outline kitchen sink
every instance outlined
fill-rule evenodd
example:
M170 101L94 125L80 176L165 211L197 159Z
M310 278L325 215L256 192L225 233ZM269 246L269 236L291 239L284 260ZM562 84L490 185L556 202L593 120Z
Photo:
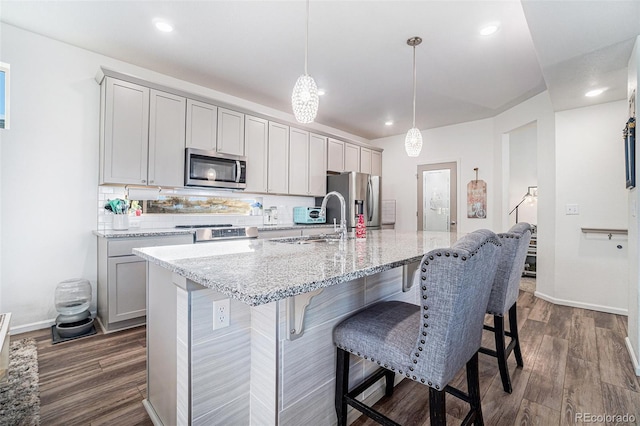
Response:
M340 238L339 235L327 235L322 234L318 235L313 235L297 237L277 238L269 240L275 242L291 244L312 244L321 243L336 244L340 242ZM348 236L347 239L351 239L356 238L352 236Z

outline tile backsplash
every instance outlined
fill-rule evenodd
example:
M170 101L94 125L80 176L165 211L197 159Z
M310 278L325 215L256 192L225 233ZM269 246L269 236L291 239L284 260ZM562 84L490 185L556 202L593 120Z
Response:
M129 229L137 228L150 229L172 228L177 225L200 224L230 224L238 226L262 226L266 219L263 215L206 214L148 214L144 213L140 216L136 216L131 212L129 216ZM172 196L186 196L240 198L244 199L253 198L261 202L264 208L278 207L278 224L288 225L293 223L293 206L311 207L315 205L315 197L287 196L229 192L217 192L205 189L162 189L160 194ZM125 199L126 191L125 187L104 185L98 187L98 197L97 214L98 224L97 229L101 231L113 229L112 224L113 214L103 208L108 200L118 198Z

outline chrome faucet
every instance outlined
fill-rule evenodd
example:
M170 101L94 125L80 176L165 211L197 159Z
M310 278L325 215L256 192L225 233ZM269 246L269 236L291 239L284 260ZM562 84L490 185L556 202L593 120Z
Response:
M332 191L327 193L323 199L321 206L320 216L326 219L326 207L328 198L332 195L336 196L339 199L341 208L340 223L340 230L339 228L340 238L342 241L346 240L347 235L346 216L346 206L344 197L338 191Z

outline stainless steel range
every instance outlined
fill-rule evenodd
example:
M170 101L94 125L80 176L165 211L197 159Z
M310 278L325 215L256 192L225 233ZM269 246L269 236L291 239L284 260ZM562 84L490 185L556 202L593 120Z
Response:
M252 226L246 227L239 227L228 224L214 224L212 225L177 225L176 228L185 229L195 229L195 243L211 242L220 240L239 239L258 238L258 232L257 227Z

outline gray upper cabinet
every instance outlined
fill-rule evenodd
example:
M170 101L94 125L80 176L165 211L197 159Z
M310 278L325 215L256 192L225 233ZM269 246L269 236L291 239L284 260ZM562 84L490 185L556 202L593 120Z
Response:
M289 169L289 194L294 195L308 195L309 191L309 132L294 128L290 128Z
M308 195L315 196L324 196L326 193L326 181L327 159L327 139L326 137L311 133L309 139L309 190Z
M268 193L284 194L288 194L289 172L289 126L273 122L269 122L268 149Z
M371 153L371 175L377 176L381 176L382 172L382 153L379 151L372 150Z
M186 126L186 147L207 150L216 150L218 110L217 106L189 99L187 99Z
M348 143L344 143L344 171L353 171L360 172L360 147L356 145Z
M184 182L185 130L185 108L186 102L185 98L151 89L150 98L149 146L148 181L149 185L167 186L172 187L183 186Z
M372 151L372 150L367 148L361 147L360 150L360 172L364 173L371 174Z
M101 116L101 136L100 183L153 185L174 187L184 185L185 112L186 98L148 88L135 84L107 77L102 85Z
M327 171L339 172L339 173L344 171L344 147L345 143L341 141L329 138L327 142Z
M100 175L100 183L131 184L146 184L147 180L148 139L149 125L149 88L107 77L101 87L101 97L100 146L101 150Z
M264 193L268 192L268 144L269 124L267 120L247 115L245 117L245 155L247 158L247 183L246 192L252 192Z
M217 152L245 156L245 115L238 112L222 108L218 108L217 139Z

